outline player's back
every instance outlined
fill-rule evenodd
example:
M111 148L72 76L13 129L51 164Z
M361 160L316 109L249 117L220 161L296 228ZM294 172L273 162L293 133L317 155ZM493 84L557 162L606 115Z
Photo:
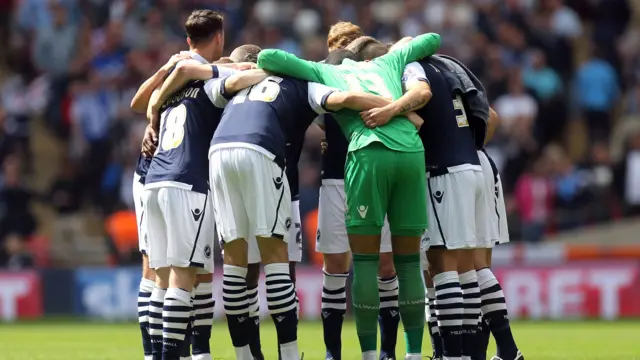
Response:
M207 153L209 144L220 118L222 110L215 107L207 94L206 82L200 81L193 81L172 96L162 107L160 130L158 147L149 168L146 180L146 188L171 186L203 193L208 193L208 160Z
M378 141L390 149L398 151L413 152L424 151L414 125L404 116L397 116L384 126L372 129L366 127L360 118L359 113L351 110L342 110L334 114L344 132L349 139L349 151L353 151ZM342 65L336 66L334 71L328 72L327 76L333 78L331 85L342 90L361 91L381 96L394 101L403 95L401 79L403 72L398 72L392 67L376 60L369 62L356 62L349 60L345 60Z
M417 112L425 121L419 132L425 148L425 162L428 170L442 169L454 166L458 166L467 164L475 166L480 165L474 143L473 134L468 121L461 96L453 90L447 82L441 70L431 63L428 58L418 63L410 64L409 72L415 66L419 66L424 73L431 87L432 98L424 107Z
M242 90L225 107L220 124L213 137L211 143L212 149L241 145L260 151L284 168L286 160L286 144L290 142L293 133L299 134L308 127L316 116L308 101L309 93L308 82L286 77L270 76L253 87Z

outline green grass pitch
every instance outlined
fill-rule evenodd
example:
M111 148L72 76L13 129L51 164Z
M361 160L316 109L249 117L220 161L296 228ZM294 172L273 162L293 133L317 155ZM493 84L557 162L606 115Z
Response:
M59 321L0 324L0 360L142 360L137 324L131 323L118 324ZM513 326L516 339L528 360L564 359L571 360L621 359L628 360L640 359L640 321L619 322L517 322ZM324 360L324 349L321 324L314 322L302 322L299 329L300 348L305 354L305 360ZM216 323L211 343L215 359L235 359L225 323ZM343 359L360 359L354 323L346 322L343 334ZM275 329L270 321L264 321L262 328L262 345L267 360L277 359ZM400 333L397 355L402 359L404 342ZM425 357L430 351L430 344L425 334ZM493 353L495 347L491 345L489 354Z

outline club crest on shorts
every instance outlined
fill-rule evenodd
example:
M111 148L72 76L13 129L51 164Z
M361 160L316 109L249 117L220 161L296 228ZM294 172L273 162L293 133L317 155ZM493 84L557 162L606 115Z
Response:
M204 250L204 256L208 259L210 259L212 254L212 250L210 245L205 245Z
M319 242L321 235L320 229L317 229L316 237L316 241Z
M291 217L289 217L285 220L285 224L286 230L289 230L290 229L292 224L292 220Z
M428 233L425 232L421 238L421 247L423 248L427 246L430 241L430 237L429 237Z

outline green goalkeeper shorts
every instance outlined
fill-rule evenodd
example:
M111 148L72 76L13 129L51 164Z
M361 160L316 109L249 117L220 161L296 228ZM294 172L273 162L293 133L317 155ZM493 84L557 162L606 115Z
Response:
M387 215L392 235L403 236L421 236L427 227L426 180L424 157L424 152L400 152L391 150L379 143L374 143L366 147L348 153L345 167L346 219L347 232L351 234L371 235L380 234L384 221L385 215Z

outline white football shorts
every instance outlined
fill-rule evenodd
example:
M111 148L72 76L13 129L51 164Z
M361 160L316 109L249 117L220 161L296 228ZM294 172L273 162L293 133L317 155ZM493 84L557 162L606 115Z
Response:
M289 232L288 252L289 262L300 262L302 255L302 242L301 223L299 207L299 201L293 201L291 205L292 223ZM248 263L253 264L262 262L256 237L251 234L247 240L248 244ZM221 248L223 248L223 242L221 242Z
M288 181L283 169L263 153L254 149L245 147L224 147L210 150L209 156L210 162L210 183L212 190L215 221L222 239L226 243L241 238L248 239L252 236L263 237L278 237L288 243L289 231L292 225L290 192Z
M134 208L136 216L138 233L139 251L146 256L147 252L148 239L147 222L144 205L144 185L140 181L140 175L134 172L132 189L134 204Z
M434 246L445 247L450 250L489 247L490 242L487 230L486 207L486 200L483 173L480 168L471 166L467 169L454 171L436 176L427 173L427 196L429 228L423 236L421 244L422 250L425 251Z
M508 222L504 197L503 192L501 179L496 167L491 160L483 151L479 151L478 153L485 178L485 191L488 197L487 204L487 217L489 224L489 233L492 245L508 243L510 240L508 229Z
M155 269L172 266L181 267L198 267L198 273L212 273L214 263L213 256L215 229L212 213L212 207L210 195L172 187L145 189L144 205L148 228L149 240L147 251L149 256L150 267Z
M325 254L335 254L344 253L350 251L350 247L345 222L346 197L344 187L344 180L336 179L323 179L319 194L318 221L318 228L316 236L316 251ZM386 217L382 231L380 253L386 253L392 252L390 227Z

